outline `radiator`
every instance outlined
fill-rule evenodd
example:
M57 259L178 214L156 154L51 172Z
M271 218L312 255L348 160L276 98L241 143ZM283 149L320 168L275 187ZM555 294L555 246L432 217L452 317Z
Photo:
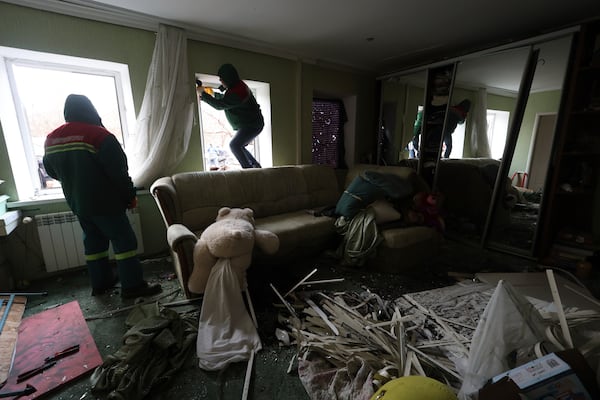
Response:
M85 265L85 258L83 244L83 233L76 215L70 212L64 212L36 215L35 218L45 265L47 273ZM127 215L137 238L138 244L138 254L143 253L143 241L139 214L136 208L133 210L128 210ZM111 245L109 251L109 258L114 259L114 252Z

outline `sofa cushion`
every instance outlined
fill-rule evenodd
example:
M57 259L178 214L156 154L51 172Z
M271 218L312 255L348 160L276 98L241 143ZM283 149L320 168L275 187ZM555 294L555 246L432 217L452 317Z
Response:
M256 229L263 229L274 233L280 238L280 247L277 255L284 255L289 253L297 247L306 248L322 249L324 244L336 237L336 235L333 218L325 216L315 216L313 210L301 210L293 212L269 216L267 217L256 219Z
M401 249L405 247L408 247L416 243L433 240L437 240L440 235L436 230L430 227L422 226L414 226L412 227L405 227L381 230L381 234L384 240L380 245L392 249Z
M368 206L374 209L376 223L379 225L384 224L391 222L400 220L402 218L402 214L397 210L394 207L389 201L383 200L376 200Z
M319 165L301 165L299 166L285 166L269 168L222 171L193 172L174 174L172 180L177 196L177 210L181 213L176 222L184 224L195 232L213 223L219 209L224 206L242 208L247 207L253 209L256 218L260 218L305 209L334 205L339 197L338 182L334 171L331 167Z

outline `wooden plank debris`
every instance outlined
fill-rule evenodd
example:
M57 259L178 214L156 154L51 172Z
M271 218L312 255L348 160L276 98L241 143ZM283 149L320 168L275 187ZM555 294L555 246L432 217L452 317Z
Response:
M335 368L346 368L353 358L359 358L374 371L373 385L378 387L384 384L385 380L408 375L422 375L432 377L446 383L457 392L463 379L456 366L468 363L470 345L481 316L494 291L494 287L488 284L463 282L450 287L403 295L392 301L386 300L367 290L363 292L329 292L306 289L307 276L288 293L294 292L293 305L271 285L282 304L278 318L282 328L290 333L287 342L298 346L297 357L293 358L288 367L289 372L295 360L302 362L307 359L309 354L321 355ZM562 321L574 326L596 321L600 318L600 313L593 310L565 309ZM547 312L545 318L548 323L546 334L547 340L559 349L565 347L558 341L561 336L553 314ZM600 344L592 341L586 344L586 351L596 351ZM538 354L546 350L540 345L533 349Z
M7 317L0 335L0 387L7 381L12 365L17 341L18 331L26 305L27 297L23 296L15 296L11 306L8 312ZM2 296L3 302L3 307L0 308L0 315L3 315L7 306L8 297Z
M556 282L553 271L551 269L547 269L546 272L553 299L556 306L559 320L564 340L569 348L573 348L573 343L572 339L566 319L564 311Z

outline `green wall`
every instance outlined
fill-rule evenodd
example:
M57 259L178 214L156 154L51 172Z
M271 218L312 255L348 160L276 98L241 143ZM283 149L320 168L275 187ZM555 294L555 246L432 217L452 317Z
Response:
M243 79L269 82L271 87L273 165L309 163L311 159L311 139L312 135L311 112L313 94L319 93L341 98L355 98L357 103L355 126L356 132L356 160L360 161L369 154L374 154L376 145L376 122L375 75L343 70L196 41L188 40L189 73L215 74L221 63L230 62L237 66ZM47 12L0 2L0 46L11 47L112 61L128 64L136 112L140 109L154 46L155 32L125 27ZM167 251L165 228L152 196L141 193L139 204L146 256ZM188 151L175 172L201 170L203 163L197 114ZM0 142L0 169L5 182L0 191L11 196L11 201L18 200L3 136ZM23 207L24 216L67 210L65 202L49 204L36 204ZM11 234L8 241L10 259L23 259L18 253L26 251ZM26 266L22 273L31 277L43 272L39 259ZM17 231L31 229L30 225L17 228ZM30 233L17 232L20 236Z
M530 94L525 111L519 134L519 136L511 165L509 177L516 171L525 171L527 164L533 131L537 114L558 113L562 91L560 90L550 91Z

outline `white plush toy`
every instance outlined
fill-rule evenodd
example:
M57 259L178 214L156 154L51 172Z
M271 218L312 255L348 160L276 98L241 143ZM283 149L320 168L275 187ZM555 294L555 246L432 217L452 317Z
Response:
M275 254L279 248L279 238L274 233L264 230L255 230L253 210L249 208L235 208L223 207L218 212L215 222L207 227L202 233L194 248L193 256L194 262L194 267L188 283L189 290L193 293L204 293L211 270L216 263L218 259L229 259L231 265L238 277L242 289L246 289L245 272L251 263L253 249L256 244L265 254Z

